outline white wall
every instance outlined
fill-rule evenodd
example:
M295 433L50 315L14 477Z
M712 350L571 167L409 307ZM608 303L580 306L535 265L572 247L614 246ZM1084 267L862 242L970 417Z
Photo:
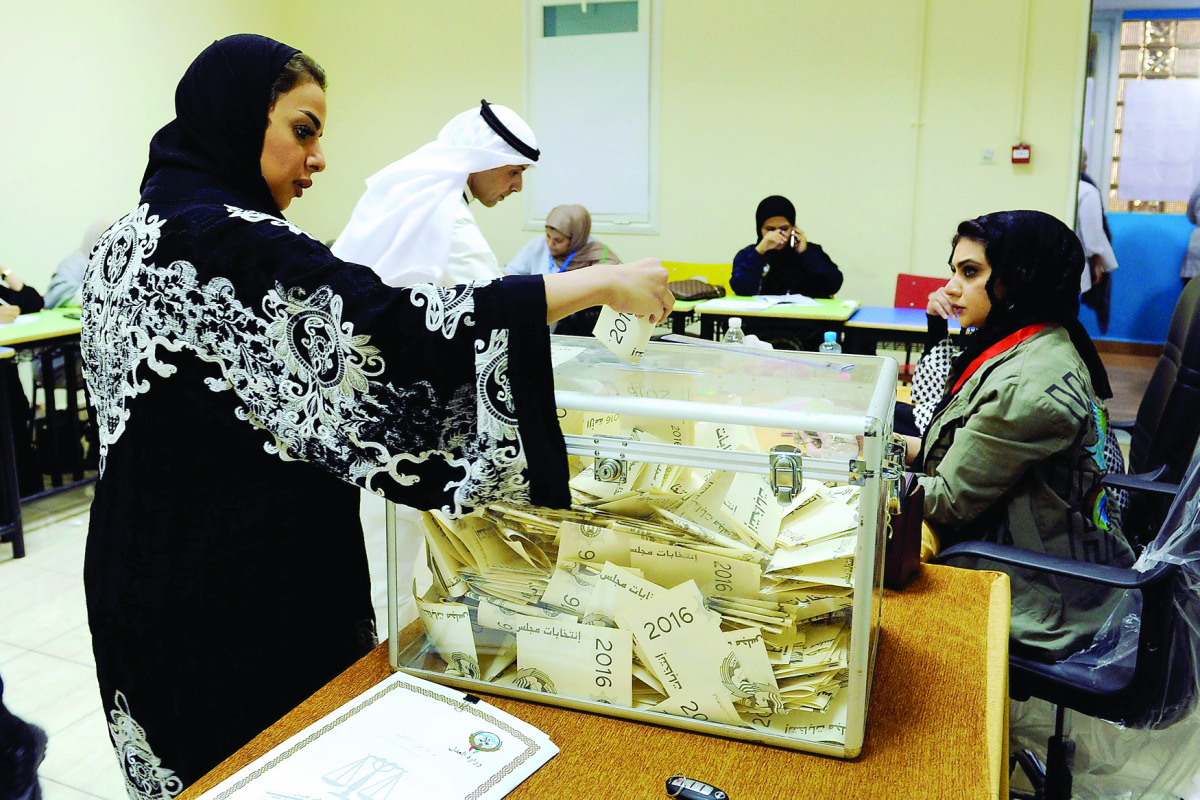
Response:
M786 193L798 206L799 224L834 257L848 277L841 295L874 304L890 304L897 271L939 274L945 269L949 237L959 219L1003 208L1038 208L1072 219L1088 13L1088 0L872 0L706 3L664 0L660 235L603 237L625 259L654 255L670 260L723 261L752 240L754 207L765 194ZM484 98L522 109L522 5L518 0L330 3L307 0L172 2L129 0L103 9L75 0L52 7L6 2L0 34L0 69L9 77L1 127L8 170L0 195L0 259L40 287L96 215L133 206L150 136L172 116L173 87L193 56L215 37L246 30L275 36L310 53L330 71L327 171L287 216L323 240L340 232L369 174L431 139L446 120ZM527 241L519 202L511 200L476 215L502 262ZM1035 146L1032 166L1007 164L1008 149L1019 135ZM980 165L983 148L996 148L1000 164ZM587 102L564 87L564 102Z
M0 260L42 291L58 262L79 246L86 228L101 215L123 213L135 205L152 133L172 118L174 87L192 58L215 38L242 31L269 31L277 10L270 4L220 0L105 4L75 0L35 3L0 0L0 73L6 80L0 99L0 143L3 155L3 176L0 180Z

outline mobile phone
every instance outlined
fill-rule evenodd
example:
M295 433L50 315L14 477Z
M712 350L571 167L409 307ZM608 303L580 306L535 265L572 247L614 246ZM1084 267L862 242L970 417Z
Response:
M789 242L789 246L794 248L796 243L796 234L793 230L790 235Z

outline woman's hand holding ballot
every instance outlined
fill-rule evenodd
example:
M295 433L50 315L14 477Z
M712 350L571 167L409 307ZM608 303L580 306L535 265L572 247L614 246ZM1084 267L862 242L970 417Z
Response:
M544 277L547 305L547 322L552 323L584 308L599 305L608 305L616 311L647 318L655 325L667 317L674 305L674 297L667 287L668 272L657 258L645 258L630 263L606 266L603 270L578 270L548 275Z

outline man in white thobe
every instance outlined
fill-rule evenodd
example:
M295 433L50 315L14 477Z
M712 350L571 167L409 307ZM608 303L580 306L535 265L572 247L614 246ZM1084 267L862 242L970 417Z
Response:
M541 156L531 128L511 109L483 101L481 106L459 114L443 127L436 139L372 176L346 227L337 238L332 249L339 258L372 267L386 283L397 287L429 282L446 286L489 281L502 276L499 264L478 227L468 204L475 200L489 208L522 188L523 172Z
M341 259L372 267L388 285L399 286L430 283L448 286L489 281L503 277L497 260L476 222L468 204L475 200L489 208L521 189L523 172L541 156L532 130L511 108L482 102L481 106L459 114L443 127L436 139L372 176L347 225L332 246L332 252ZM417 616L416 606L409 592L424 536L420 511L397 505L397 624L402 628ZM382 499L364 492L361 507L365 531L376 531L383 526L386 507ZM372 597L377 609L386 602L386 587L372 584ZM399 633L388 629L388 637Z

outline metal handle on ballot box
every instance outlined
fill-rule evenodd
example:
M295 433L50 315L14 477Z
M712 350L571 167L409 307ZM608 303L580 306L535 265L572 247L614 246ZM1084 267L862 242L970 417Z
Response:
M770 454L770 482L779 503L786 505L800 493L803 475L803 459L800 451L796 446L782 444L772 447Z
M900 513L901 503L900 491L901 479L905 472L905 458L907 451L906 441L900 436L893 433L891 441L887 444L882 472L882 478L886 485L887 491L886 501L888 514L892 515Z

